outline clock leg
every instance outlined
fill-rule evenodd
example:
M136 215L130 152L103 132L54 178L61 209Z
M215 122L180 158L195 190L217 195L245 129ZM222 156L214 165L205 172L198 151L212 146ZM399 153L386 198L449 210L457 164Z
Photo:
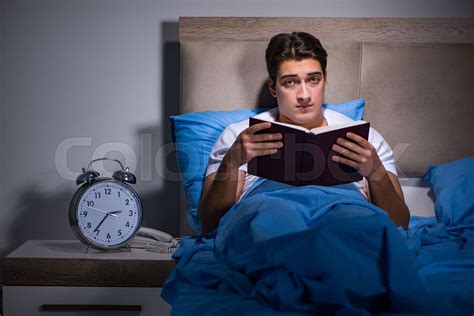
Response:
M86 249L84 253L87 254L88 250L90 249L91 245L89 244Z

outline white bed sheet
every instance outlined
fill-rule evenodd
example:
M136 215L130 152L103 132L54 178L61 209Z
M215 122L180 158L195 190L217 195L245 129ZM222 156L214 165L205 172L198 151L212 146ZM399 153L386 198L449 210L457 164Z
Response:
M429 217L435 216L434 207L434 196L429 185L424 182L422 178L400 178L399 180L404 194L405 200L408 207L412 216Z

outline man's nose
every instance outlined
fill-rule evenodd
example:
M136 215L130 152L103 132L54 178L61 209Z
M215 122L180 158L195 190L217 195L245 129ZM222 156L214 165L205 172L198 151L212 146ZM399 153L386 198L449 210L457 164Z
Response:
M301 84L297 94L297 99L298 103L302 104L306 104L310 103L311 99L311 95L309 89L305 82L301 83Z

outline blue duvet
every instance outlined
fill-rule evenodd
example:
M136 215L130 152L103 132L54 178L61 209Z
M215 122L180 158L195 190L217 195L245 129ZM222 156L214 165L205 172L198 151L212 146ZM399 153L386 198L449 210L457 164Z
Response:
M172 306L172 315L373 315L419 314L438 315L473 315L474 308L474 213L461 223L440 224L433 218L427 219L413 218L407 231L396 228L382 210L364 200L350 185L335 187L308 186L293 187L266 180L257 184L250 193L228 211L215 231L201 238L185 238L174 256L178 261L177 267L166 281L162 295Z

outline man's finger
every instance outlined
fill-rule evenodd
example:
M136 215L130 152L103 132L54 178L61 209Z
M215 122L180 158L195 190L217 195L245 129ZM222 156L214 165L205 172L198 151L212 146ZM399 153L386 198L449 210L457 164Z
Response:
M260 134L251 136L252 143L253 142L262 142L277 141L282 139L282 134L278 133L274 133L270 134L266 133L268 134Z
M347 165L354 168L354 169L359 170L360 168L360 164L356 162L349 159L344 158L340 156L334 155L332 156L332 160L337 162L340 163Z
M361 155L365 155L365 152L367 148L363 147L360 145L351 141L342 138L338 138L336 141L339 146L346 148L356 153Z
M260 150L255 150L256 156L260 156L269 155L277 153L277 149L262 149Z
M263 122L261 123L260 123L253 125L246 129L246 132L253 134L258 131L269 128L271 125L271 123L269 122Z
M342 155L354 161L358 162L362 162L362 156L350 150L336 144L333 144L332 149L341 155Z
M347 134L346 132L346 137L354 141L363 147L369 149L370 147L370 143L364 138L356 134L349 132Z
M283 143L281 142L261 142L257 143L253 143L248 147L253 150L270 149L277 149L283 147Z

